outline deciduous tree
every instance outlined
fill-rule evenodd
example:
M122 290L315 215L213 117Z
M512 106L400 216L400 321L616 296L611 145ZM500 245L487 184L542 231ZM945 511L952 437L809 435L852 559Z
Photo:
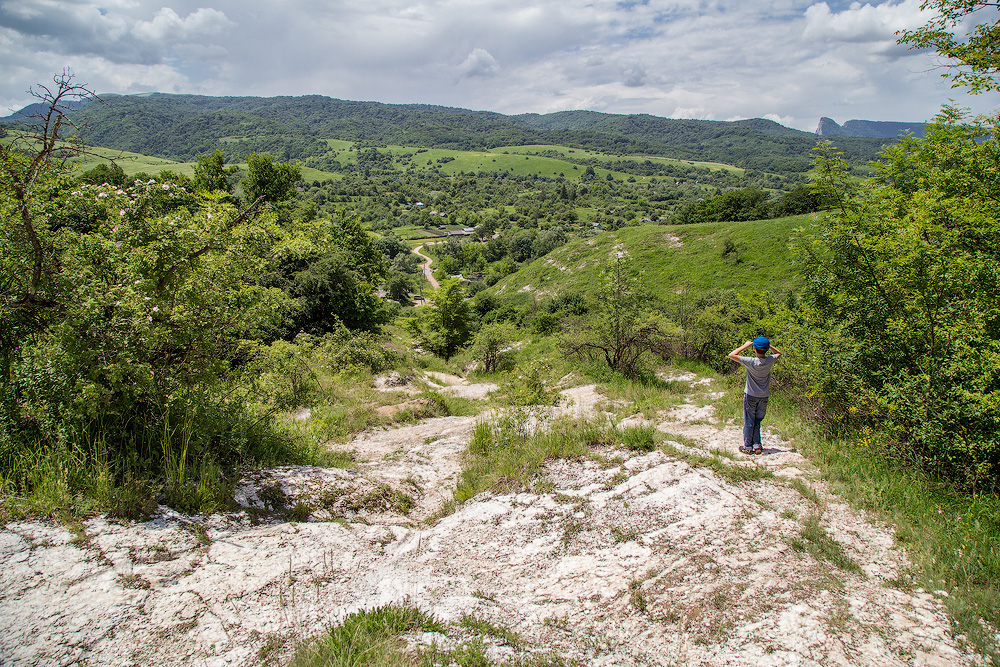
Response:
M582 358L603 360L611 370L632 377L640 375L644 371L643 356L663 350L675 328L657 313L649 311L647 294L638 276L633 273L626 256L616 255L609 262L603 272L597 315L565 335L562 344L570 355Z
M469 341L472 319L471 308L466 300L460 283L456 280L445 280L434 294L433 304L423 310L420 317L407 320L405 326L417 339L424 348L436 355L449 359Z
M915 30L905 30L898 33L900 44L907 44L913 49L933 49L948 60L945 65L949 70L941 75L952 80L953 87L966 86L975 94L999 89L995 76L1000 72L1000 21L998 17L1000 2L960 0L925 0L921 5L921 9L934 11L934 17L923 26ZM956 34L956 30L965 21L973 22L973 28L963 36Z
M848 191L800 246L807 282L806 299L814 337L822 341L809 374L817 395L826 398L834 414L847 409L878 424L901 456L974 487L994 488L1000 479L1000 442L995 428L1000 419L1000 312L995 295L1000 292L1000 152L995 125L948 107L929 125L924 140L909 138L886 149L875 176L853 192ZM825 191L839 190L837 167L818 169Z

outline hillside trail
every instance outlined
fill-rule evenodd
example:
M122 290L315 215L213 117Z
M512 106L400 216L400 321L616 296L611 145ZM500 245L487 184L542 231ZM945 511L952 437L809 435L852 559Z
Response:
M454 415L367 433L336 447L352 451L358 464L350 470L292 466L258 472L242 482L236 494L245 511L204 517L182 516L163 506L150 522L122 524L97 516L74 530L38 521L10 522L0 533L0 615L8 626L0 638L0 665L257 665L287 658L299 638L316 635L355 611L392 603L416 606L450 625L448 632L410 635L410 645L456 646L474 632L459 622L470 616L510 630L522 639L513 646L498 636L481 636L493 665L551 656L579 665L829 665L932 666L985 664L953 637L938 595L897 587L909 565L890 528L850 508L828 492L808 460L774 433L764 432L765 456L747 457L737 452L742 424L716 413L713 403L723 395L711 381L682 372L665 378L682 391L678 404L649 418L607 399L594 384L565 389L559 407L535 410L536 426L565 415L608 420L621 426L648 424L664 433L673 454L600 446L585 460L550 459L529 491L489 491L447 511L477 418ZM428 373L422 380L438 390L477 400L496 390L496 385L471 384L456 376ZM774 476L743 483L698 464L712 457L737 473L737 466L764 466ZM287 508L307 509L309 521L287 521ZM806 526L815 540L825 540L826 552L809 549ZM402 404L411 399L406 387L391 387ZM841 553L840 566L816 555Z
M422 272L433 290L437 290L440 286L438 281L434 278L432 270L430 269L433 260L430 256L422 254L423 244L414 248L412 252L425 260L421 265Z

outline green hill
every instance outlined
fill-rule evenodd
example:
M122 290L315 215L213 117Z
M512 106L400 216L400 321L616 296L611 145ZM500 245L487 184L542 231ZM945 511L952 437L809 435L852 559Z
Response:
M764 290L779 297L799 289L800 279L788 245L795 229L809 225L813 216L803 215L764 221L713 223L668 226L652 225L629 227L568 243L500 281L493 289L498 294L529 293L538 296L552 296L574 292L592 296L597 293L602 266L616 253L624 252L632 261L652 295L668 306L711 289Z

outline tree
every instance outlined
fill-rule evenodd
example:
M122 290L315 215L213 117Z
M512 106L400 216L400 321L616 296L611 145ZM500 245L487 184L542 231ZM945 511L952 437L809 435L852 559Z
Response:
M391 271L386 280L386 290L388 297L402 304L410 304L409 295L412 289L411 281L406 274L396 271Z
M512 345L516 338L516 328L508 322L492 322L482 326L475 336L472 344L471 353L472 357L480 363L482 371L486 373L494 373L508 365L512 351Z
M628 260L622 255L615 255L604 269L599 297L599 311L597 317L577 327L563 337L562 344L569 355L581 358L603 360L610 369L630 377L638 377L644 370L643 358L649 353L661 353L675 329L658 314L647 312L648 297L638 277L632 273Z
M128 180L121 166L113 162L99 164L89 170L82 173L79 178L80 181L86 183L94 185L99 185L105 183L121 187L126 185Z
M223 152L217 149L214 153L206 155L199 155L194 170L194 183L196 188L209 192L217 191L232 194L235 178L239 171L238 166L225 167Z
M242 182L245 201L249 203L260 200L274 204L287 200L293 196L295 184L300 178L301 167L287 163L276 163L271 155L254 153L247 156L247 172Z
M950 69L941 76L952 79L952 87L967 86L973 94L1000 89L995 78L1000 70L1000 21L995 20L991 23L981 20L989 16L996 17L1000 2L990 2L963 0L923 0L921 10L932 10L937 13L927 24L915 30L905 30L897 33L900 44L909 44L911 49L933 49L950 61L946 66ZM955 35L955 30L967 17L977 22L973 29L962 37Z
M434 294L432 305L424 309L419 318L411 318L405 322L406 329L415 336L422 347L438 356L449 359L468 342L472 323L472 313L458 280L445 280Z
M44 110L30 117L15 140L0 146L0 187L10 198L12 216L3 215L3 239L5 247L13 250L12 262L5 263L5 273L0 279L4 310L22 311L29 319L38 314L37 307L53 304L52 284L46 279L56 272L51 236L38 194L65 170L66 157L87 153L76 131L68 140L63 136L67 129L80 130L68 117L79 101L98 98L87 86L74 83L72 73L65 69L62 74L53 77L54 86L39 85L28 92L37 99Z
M295 306L289 319L288 328L289 338L301 332L320 335L334 330L341 324L349 329L375 331L384 323L386 316L383 302L373 293L373 285L358 268L353 255L345 249L334 246L326 252L294 264L285 290L295 301Z
M948 107L928 126L925 139L908 138L885 149L875 177L838 197L838 204L823 218L818 232L805 237L800 245L807 282L805 302L817 348L808 375L833 414L848 410L878 427L898 456L974 489L995 489L1000 479L1000 440L995 432L1000 413L1000 312L995 295L1000 291L1000 150L995 125ZM821 191L836 191L843 172L835 163L819 169Z

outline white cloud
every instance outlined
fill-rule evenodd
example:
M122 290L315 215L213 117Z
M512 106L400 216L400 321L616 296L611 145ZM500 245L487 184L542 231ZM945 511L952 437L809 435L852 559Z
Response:
M849 42L895 42L897 30L917 28L929 19L932 13L920 10L920 0L903 0L897 4L888 2L877 5L867 3L853 2L849 8L840 12L833 12L825 1L809 6L805 13L806 23L804 33L804 38Z
M137 38L159 42L170 41L183 41L204 36L217 35L233 25L223 12L209 8L200 8L183 18L172 9L164 7L157 12L152 21L137 21L131 31Z
M496 59L486 50L479 48L475 48L468 55L458 68L459 72L462 76L468 77L472 76L489 77L496 76L500 70L500 66Z

